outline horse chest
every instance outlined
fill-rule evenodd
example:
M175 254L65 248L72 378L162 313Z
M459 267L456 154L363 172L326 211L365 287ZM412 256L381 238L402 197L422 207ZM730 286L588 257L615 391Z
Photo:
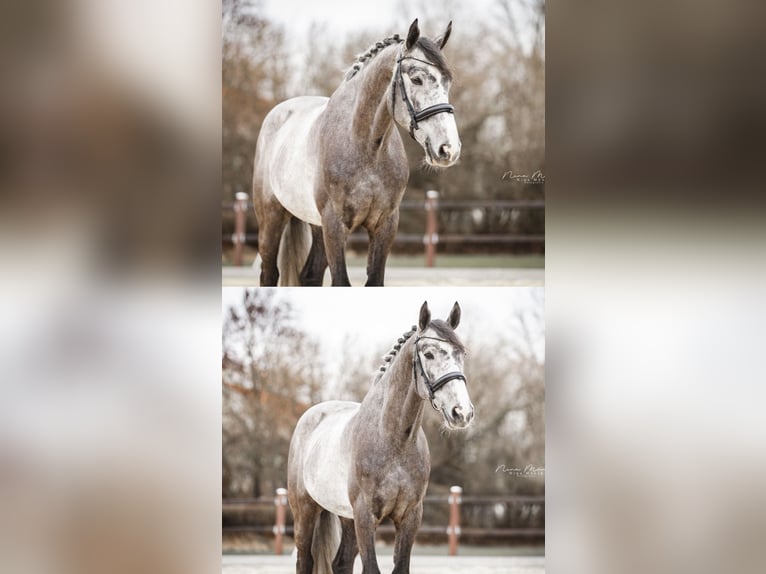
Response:
M374 513L381 518L408 507L421 497L427 484L430 468L428 461L428 453L413 444L413 448L403 452L396 449L365 447L357 462L357 479L362 489L370 499L374 501Z
M331 201L335 211L343 216L344 222L349 228L371 219L376 219L397 209L405 189L409 174L406 156L398 159L387 153L378 156L359 152L353 152L345 147L325 149L321 162L325 167L319 193L326 198L319 198L320 210L327 200Z
M341 217L344 224L349 230L363 225L369 228L374 228L381 217L389 215L398 208L405 188L393 189L387 186L386 181L376 173L367 173L356 178L335 183L328 186L328 200L332 202L333 208Z

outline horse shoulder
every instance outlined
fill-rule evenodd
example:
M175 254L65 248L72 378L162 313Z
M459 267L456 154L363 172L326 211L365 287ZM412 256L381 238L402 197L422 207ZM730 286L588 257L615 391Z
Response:
M427 472L430 473L430 450L427 439L426 435L422 427L418 431L416 442L416 447L418 455L419 460L423 460L427 468Z
M404 145L398 132L392 134L383 159L381 167L388 176L393 187L405 187L409 179L410 172L409 167L409 161L407 157Z

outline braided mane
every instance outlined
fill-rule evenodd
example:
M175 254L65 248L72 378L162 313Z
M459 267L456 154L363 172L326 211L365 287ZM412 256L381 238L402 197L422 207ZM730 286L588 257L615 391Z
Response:
M372 59L385 48L391 45L400 43L403 41L398 34L394 34L394 35L376 43L371 46L364 52L357 55L353 64L346 73L345 77L345 81L349 81L351 79Z
M389 365L392 364L396 356L403 345L411 336L417 332L417 327L413 325L411 329L403 334L397 341L389 352L383 358L384 363L380 367L373 384L377 383L382 377Z

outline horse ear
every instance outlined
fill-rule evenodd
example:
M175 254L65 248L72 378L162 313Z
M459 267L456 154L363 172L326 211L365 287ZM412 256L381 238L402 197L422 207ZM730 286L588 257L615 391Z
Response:
M450 36L452 29L452 21L450 21L448 25L444 34L436 38L435 42L439 47L442 51Z
M425 301L421 307L420 311L419 320L419 327L421 331L424 331L430 323L431 315L430 311L428 307L427 301Z
M411 50L419 38L420 34L417 17L412 23L409 29L405 45L407 50Z
M453 330L456 329L459 324L461 316L461 309L458 303L459 302L455 302L448 318L448 323Z

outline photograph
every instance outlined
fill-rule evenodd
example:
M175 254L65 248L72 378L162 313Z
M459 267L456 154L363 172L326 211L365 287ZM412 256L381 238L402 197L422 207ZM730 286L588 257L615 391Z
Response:
M430 572L541 573L545 572L545 6L543 0L479 0L475 3L384 0L373 5L343 0L319 3L291 0L224 0L222 4L222 349L222 565L224 574ZM386 286L383 290L302 289L311 286Z
M224 286L541 286L545 279L545 1L487 0L435 3L383 0L374 4L338 0L320 3L297 0L223 0L222 7L222 281Z
M543 573L545 550L545 354L544 297L542 288L412 288L353 291L224 287L222 321L222 536L224 573L276 572L410 572L468 571L472 572Z
M762 70L765 16L736 3L547 2L543 0L77 0L13 0L3 5L0 98L0 257L0 574L730 574L766 574L766 453L764 341L766 274L763 175L766 84Z

